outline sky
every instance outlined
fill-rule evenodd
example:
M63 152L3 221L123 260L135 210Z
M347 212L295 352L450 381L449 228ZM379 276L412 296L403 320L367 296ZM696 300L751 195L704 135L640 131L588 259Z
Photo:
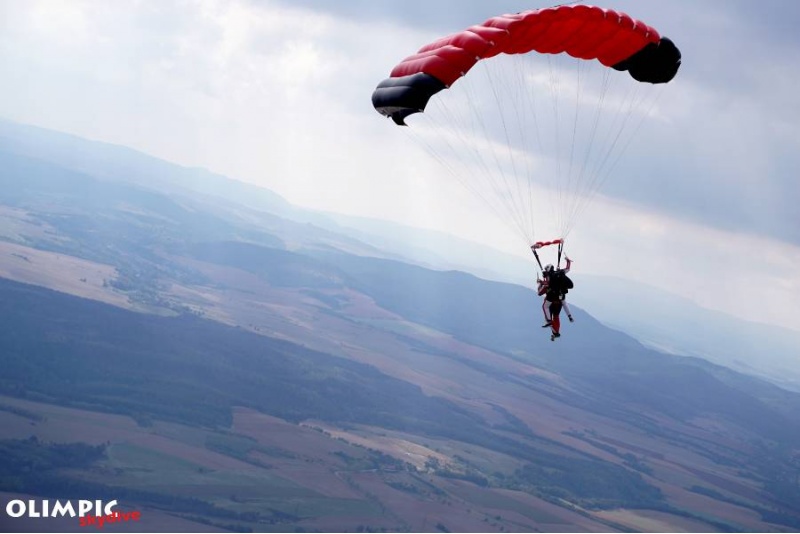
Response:
M274 190L295 204L316 209L385 219L443 231L528 258L530 254L484 204L450 176L408 133L374 112L370 93L394 65L426 43L499 14L548 6L544 2L501 0L198 0L194 1L152 0L0 0L0 117L130 147L184 166L200 167ZM575 272L630 277L739 317L800 329L800 214L795 205L800 195L800 109L795 96L800 80L800 3L789 0L613 0L608 6L651 24L678 44L684 57L681 70L659 97L656 110L646 118L610 178L570 233L567 251L576 259Z

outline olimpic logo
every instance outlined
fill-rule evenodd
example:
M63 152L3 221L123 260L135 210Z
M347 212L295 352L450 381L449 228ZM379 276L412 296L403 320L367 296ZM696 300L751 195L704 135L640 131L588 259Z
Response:
M118 504L117 500L106 502L99 500L76 500L77 506L72 501L28 500L15 499L8 502L6 506L6 514L12 518L41 518L78 517L82 527L94 526L101 529L107 524L135 521L139 521L141 517L140 511L122 512L113 510Z

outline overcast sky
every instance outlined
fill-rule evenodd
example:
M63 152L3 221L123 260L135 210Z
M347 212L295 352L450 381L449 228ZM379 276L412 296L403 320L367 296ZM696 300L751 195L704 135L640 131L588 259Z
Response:
M0 117L128 146L182 165L197 166L272 189L298 205L351 214L380 217L455 234L520 255L528 254L483 205L458 183L444 178L441 168L403 132L372 109L370 94L396 63L426 43L497 14L547 6L544 2L499 0L414 0L116 1L0 0ZM800 80L800 1L688 0L651 1L615 0L606 6L627 12L672 38L684 52L681 71L659 99L658 120L648 121L593 204L570 235L569 250L576 259L576 273L625 275L691 298L701 304L746 318L800 329L800 216L795 204L800 196L800 109L796 95Z

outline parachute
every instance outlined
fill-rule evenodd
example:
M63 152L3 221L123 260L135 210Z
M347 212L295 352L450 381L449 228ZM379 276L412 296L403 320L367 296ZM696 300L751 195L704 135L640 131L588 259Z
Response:
M563 5L492 17L483 23L434 41L401 61L376 88L371 99L376 110L401 126L411 121L408 131L444 168L479 198L527 244L559 242L559 250L580 215L606 181L644 119L658 120L657 101L661 91L650 91L673 80L681 64L681 54L673 42L648 25L618 11L585 5ZM559 234L556 242L541 241L553 238L552 232Z

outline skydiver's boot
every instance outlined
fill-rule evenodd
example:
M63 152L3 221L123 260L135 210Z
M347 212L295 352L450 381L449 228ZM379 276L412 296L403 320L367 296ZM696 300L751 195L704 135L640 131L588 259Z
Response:
M552 326L552 322L550 321L546 321L545 324L542 325L542 328L547 328Z
M551 341L553 341L560 336L560 319L558 315L553 314L551 320L552 324L551 326L552 332L551 337Z
M573 316L570 314L568 314L568 318L570 322L574 322Z

